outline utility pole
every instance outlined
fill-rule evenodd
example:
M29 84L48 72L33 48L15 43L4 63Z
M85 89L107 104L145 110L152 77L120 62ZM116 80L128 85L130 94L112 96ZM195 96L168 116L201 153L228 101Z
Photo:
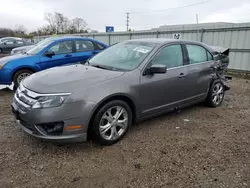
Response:
M199 41L199 27L198 29L199 25L198 27L199 21L198 14L196 14L196 18L197 30L197 41Z
M126 13L127 17L126 15L126 23L127 31L129 31L129 13Z

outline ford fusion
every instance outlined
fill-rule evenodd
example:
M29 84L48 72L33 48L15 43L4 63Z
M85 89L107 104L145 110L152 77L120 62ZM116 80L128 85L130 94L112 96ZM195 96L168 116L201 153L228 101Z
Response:
M35 137L46 140L60 142L76 142L85 141L89 137L102 145L111 145L124 137L133 123L164 113L189 106L189 105L205 101L210 107L218 107L222 103L225 92L229 87L223 75L223 71L229 65L228 50L216 50L204 44L190 41L159 39L145 39L143 40L132 40L119 43L114 45L93 57L85 64L78 64L53 68L33 74L22 81L15 94L12 105L12 109L17 121L25 132Z

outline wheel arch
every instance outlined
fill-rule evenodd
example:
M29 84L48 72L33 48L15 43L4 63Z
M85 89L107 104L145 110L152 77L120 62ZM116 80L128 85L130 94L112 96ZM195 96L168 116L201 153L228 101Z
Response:
M12 77L11 75L12 81L14 80L14 76L18 71L23 70L29 70L33 72L34 74L36 71L34 68L30 67L18 67L20 68L16 69L12 72Z
M89 123L88 131L89 131L92 129L90 128L93 122L95 116L102 106L111 101L118 100L120 100L126 102L129 106L131 110L132 114L132 123L135 123L137 119L138 116L136 106L133 100L128 95L124 94L116 94L109 96L105 98L97 104L96 109L95 107L91 115Z

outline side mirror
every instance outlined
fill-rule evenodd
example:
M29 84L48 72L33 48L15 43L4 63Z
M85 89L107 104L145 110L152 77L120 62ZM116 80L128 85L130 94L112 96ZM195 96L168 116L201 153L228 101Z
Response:
M160 64L155 64L153 65L149 68L146 70L145 75L150 74L162 74L166 73L167 69L168 68L164 65Z
M51 51L48 51L43 55L50 58L55 55L55 53Z

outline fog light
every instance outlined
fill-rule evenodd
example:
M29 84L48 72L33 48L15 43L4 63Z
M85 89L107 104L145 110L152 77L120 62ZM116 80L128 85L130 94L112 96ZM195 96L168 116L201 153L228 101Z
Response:
M39 127L48 135L61 135L63 131L64 123L62 122L56 122L52 123L48 123L36 125Z
M73 126L68 126L63 129L67 130L72 130L79 129L83 126L79 125L71 125Z

